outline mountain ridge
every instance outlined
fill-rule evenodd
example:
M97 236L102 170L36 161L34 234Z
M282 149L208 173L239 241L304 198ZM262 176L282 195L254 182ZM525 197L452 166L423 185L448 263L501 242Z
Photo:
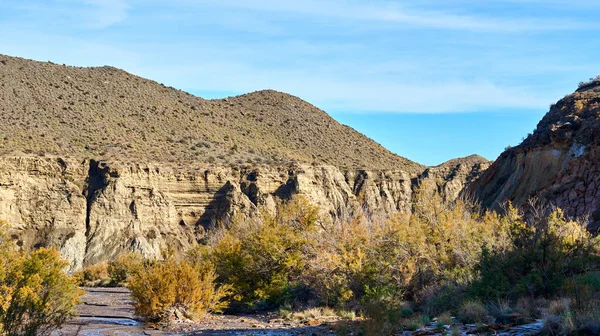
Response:
M294 96L272 90L262 90L228 98L207 100L109 66L93 67L72 67L0 55L0 113L0 133L11 134L0 146L0 153L7 154L10 150L62 156L66 154L100 158L135 158L161 162L174 161L179 162L202 161L224 164L286 164L294 162L330 164L342 168L385 169L400 168L413 172L421 171L424 166L392 153L374 141L348 126L340 124L320 109Z

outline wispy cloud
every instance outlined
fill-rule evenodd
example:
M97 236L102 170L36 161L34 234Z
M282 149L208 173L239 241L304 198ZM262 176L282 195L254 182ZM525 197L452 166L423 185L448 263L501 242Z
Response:
M123 21L127 18L130 7L125 0L51 0L47 1L33 0L16 1L14 0L6 0L0 7L8 11L16 11L26 18L34 18L43 17L43 19L38 19L38 23L47 23L72 27L79 27L97 29L101 29L106 28ZM50 29L53 27L46 27Z
M361 2L350 0L335 0L325 1L307 0L301 1L279 0L256 0L252 1L236 0L222 0L216 3L212 1L204 0L195 1L189 0L174 0L193 6L210 6L266 12L285 13L289 14L351 20L355 22L368 22L389 25L394 28L399 26L489 32L512 32L566 30L600 28L595 22L580 22L566 19L561 17L540 19L486 15L476 15L441 11L415 7L413 3L406 5L405 3L388 1Z
M81 10L82 13L91 27L96 28L105 28L123 21L127 18L128 11L130 7L125 0L82 0L83 6L84 6Z

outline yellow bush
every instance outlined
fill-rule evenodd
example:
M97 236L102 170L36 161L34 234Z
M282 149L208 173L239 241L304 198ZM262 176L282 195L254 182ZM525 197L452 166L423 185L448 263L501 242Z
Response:
M221 227L219 231L213 234L211 246L210 257L219 271L221 281L232 284L235 289L235 301L251 307L258 303L270 305L281 305L289 298L292 287L309 260L304 255L308 242L309 233L315 230L318 217L317 209L309 205L307 201L299 196L294 199L278 206L276 216L265 210L260 217L242 220L236 219L227 227Z
M47 334L53 329L59 327L75 313L74 308L78 301L81 294L73 279L69 278L63 271L69 262L60 259L60 253L54 249L42 248L28 255L14 250L4 235L0 233L0 332L4 335L28 335Z
M118 257L114 260L108 262L107 271L113 284L117 285L125 283L129 277L141 270L143 261L141 255L134 253L127 253Z
M100 281L109 278L108 265L105 261L101 263L87 266L81 270L74 273L74 277L77 281L78 285L83 286L94 286L98 285Z
M186 260L178 261L170 258L162 262L147 263L129 278L127 285L131 292L137 315L152 321L168 321L174 317L179 319L181 314L190 320L196 320L209 312L219 312L228 305L224 298L230 294L230 287L225 285L219 287L215 285L216 274L213 265L207 262L200 264L190 262Z

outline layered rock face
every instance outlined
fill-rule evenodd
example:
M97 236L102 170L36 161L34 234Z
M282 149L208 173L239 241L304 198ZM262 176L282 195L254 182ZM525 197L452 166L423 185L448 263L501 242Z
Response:
M548 114L541 120L533 134L529 135L520 146L506 150L481 177L470 186L469 191L487 207L498 208L504 201L510 201L517 205L521 205L534 196L561 208L570 216L575 217L591 216L593 222L600 219L600 152L600 81L596 80L582 85L574 94L567 96L552 106Z
M42 246L56 246L71 263L71 270L110 259L126 251L136 251L148 257L159 257L162 250L169 246L181 251L188 249L204 236L204 230L239 214L251 216L261 209L273 210L277 201L299 193L321 209L324 218L337 218L349 215L360 209L389 215L398 211L410 212L413 189L424 180L435 180L441 189L458 190L487 163L483 158L469 159L431 168L417 176L401 171L344 171L332 166L297 165L292 167L222 167L205 165L178 167L162 164L145 164L28 156L30 157L7 157L0 159L0 218L9 223L13 237L21 247L27 250Z

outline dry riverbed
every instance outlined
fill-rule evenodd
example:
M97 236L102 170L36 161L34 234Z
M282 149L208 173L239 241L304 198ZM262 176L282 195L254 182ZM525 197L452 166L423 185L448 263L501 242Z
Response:
M196 323L179 323L167 329L163 327L147 325L136 319L132 302L128 290L124 288L84 288L87 292L82 298L82 302L77 308L78 316L67 323L63 328L52 333L52 336L77 335L90 336L119 335L177 335L238 336L259 335L268 336L291 335L303 335L318 336L335 335L334 324L339 322L339 318L319 318L306 322L293 322L281 319L275 314L262 314L237 316L225 315L212 315ZM500 335L523 336L536 335L542 328L541 320L535 323L499 330L473 325L461 325L454 332L463 335ZM430 326L414 332L404 332L403 335L449 335L453 333L448 325L442 330L437 329L434 322Z
M87 292L81 299L82 303L77 308L78 316L69 322L60 330L53 332L52 336L75 335L93 336L114 335L205 335L209 336L224 335L274 335L334 335L333 331L328 326L328 322L335 321L317 320L309 325L303 323L280 320L277 315L262 314L247 316L212 315L197 323L179 323L165 330L159 326L148 326L135 318L133 305L128 290L124 288L84 288Z

